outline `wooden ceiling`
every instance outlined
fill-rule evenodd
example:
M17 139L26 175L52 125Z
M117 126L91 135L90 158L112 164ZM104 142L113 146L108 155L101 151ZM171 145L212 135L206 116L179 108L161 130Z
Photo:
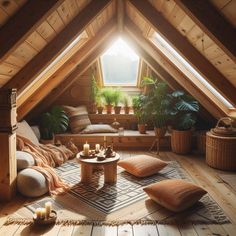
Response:
M235 10L236 6L236 0L215 0L203 1L199 6L195 7L196 0L152 0L148 2L135 0L48 0L34 1L30 0L0 0L0 87L7 88L16 87L18 91L18 115L20 120L45 97L57 88L62 88L61 83L70 85L76 75L91 65L113 39L114 35L122 34L135 44L137 49L143 58L156 71L160 71L164 80L168 80L175 88L179 86L186 88L192 94L216 117L229 114L227 110L196 84L188 80L185 74L181 71L158 49L154 48L150 40L154 32L158 31L173 46L219 91L235 105L236 101L236 46L235 42L236 34L235 30L236 22ZM137 31L140 40L135 39ZM180 76L187 79L181 81ZM75 44L74 40L80 35ZM171 31L165 30L166 26ZM30 8L32 14L28 14Z

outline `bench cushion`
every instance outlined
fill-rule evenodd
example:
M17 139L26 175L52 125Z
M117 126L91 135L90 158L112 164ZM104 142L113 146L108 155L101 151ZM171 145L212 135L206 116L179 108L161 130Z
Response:
M145 155L138 155L124 160L120 160L118 163L118 165L125 169L128 172L133 175L137 177L146 177L155 174L165 167L168 163L161 160L157 158L151 156Z
M17 166L17 170L21 170L35 165L35 161L32 155L26 152L20 151L16 151Z

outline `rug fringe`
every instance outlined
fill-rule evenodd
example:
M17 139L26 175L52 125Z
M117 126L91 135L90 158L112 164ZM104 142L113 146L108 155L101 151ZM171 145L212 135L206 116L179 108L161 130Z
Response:
M79 220L73 219L75 220L69 219L58 219L55 224L57 225L70 226L84 225L105 226L117 226L126 224L135 225L151 225L162 224L171 225L181 223L187 223L187 221L181 222L183 221L173 220L150 220L144 219L146 220L113 220L109 221L97 220ZM8 218L4 225L14 225L12 224L21 225L30 225L34 223L35 222L31 219L27 218ZM194 224L209 224L209 222L199 220L199 221L194 222ZM211 222L211 224L222 224L231 223L228 221L227 221L219 223L220 222Z

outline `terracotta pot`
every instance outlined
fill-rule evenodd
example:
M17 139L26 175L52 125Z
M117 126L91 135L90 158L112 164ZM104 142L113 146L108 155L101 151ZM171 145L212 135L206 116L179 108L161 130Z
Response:
M102 114L104 107L97 107L98 113L98 114Z
M114 110L115 114L120 114L121 110L121 106L114 106Z
M111 114L112 112L112 110L113 106L111 105L106 105L107 114Z
M164 137L166 133L167 129L166 127L159 128L155 127L154 126L154 131L156 136L159 137Z
M141 134L145 134L146 132L146 125L144 124L138 124L138 129L140 133Z
M171 147L173 152L179 154L187 154L191 152L192 146L192 131L190 130L184 131L172 130L171 139Z
M129 114L130 112L131 107L124 107L124 110L125 114Z

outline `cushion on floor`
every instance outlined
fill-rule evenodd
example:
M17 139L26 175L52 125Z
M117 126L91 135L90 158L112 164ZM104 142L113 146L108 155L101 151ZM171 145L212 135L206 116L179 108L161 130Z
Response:
M117 133L117 130L110 126L111 125L105 124L90 124L92 125L88 125L85 129L80 132L81 134L85 134L102 133Z
M171 180L164 180L160 182L152 184L148 186L143 189L148 195L150 198L159 204L168 209L175 212L179 212L184 210L190 207L196 203L201 197L207 193L204 189L194 184L178 179L175 179Z
M49 191L46 179L43 174L31 168L27 168L19 172L17 176L17 187L19 192L23 195L29 197L38 197L43 195Z
M151 156L145 155L138 155L124 160L120 160L118 163L118 165L125 169L128 172L133 175L137 177L146 177L155 174L166 166L168 163L161 160L157 158Z
M17 170L21 170L35 165L35 161L32 155L26 152L20 151L16 151L17 166Z
M39 141L36 136L32 129L29 125L24 119L22 122L18 122L17 125L18 129L17 127L16 134L17 134L24 137L28 139L33 143L36 145L39 145Z
M71 106L63 106L63 108L67 114L67 115L69 118L69 123L72 133L78 133L83 129L87 127L87 125L90 125L91 123L90 119L89 118L87 108L84 106L73 107Z

